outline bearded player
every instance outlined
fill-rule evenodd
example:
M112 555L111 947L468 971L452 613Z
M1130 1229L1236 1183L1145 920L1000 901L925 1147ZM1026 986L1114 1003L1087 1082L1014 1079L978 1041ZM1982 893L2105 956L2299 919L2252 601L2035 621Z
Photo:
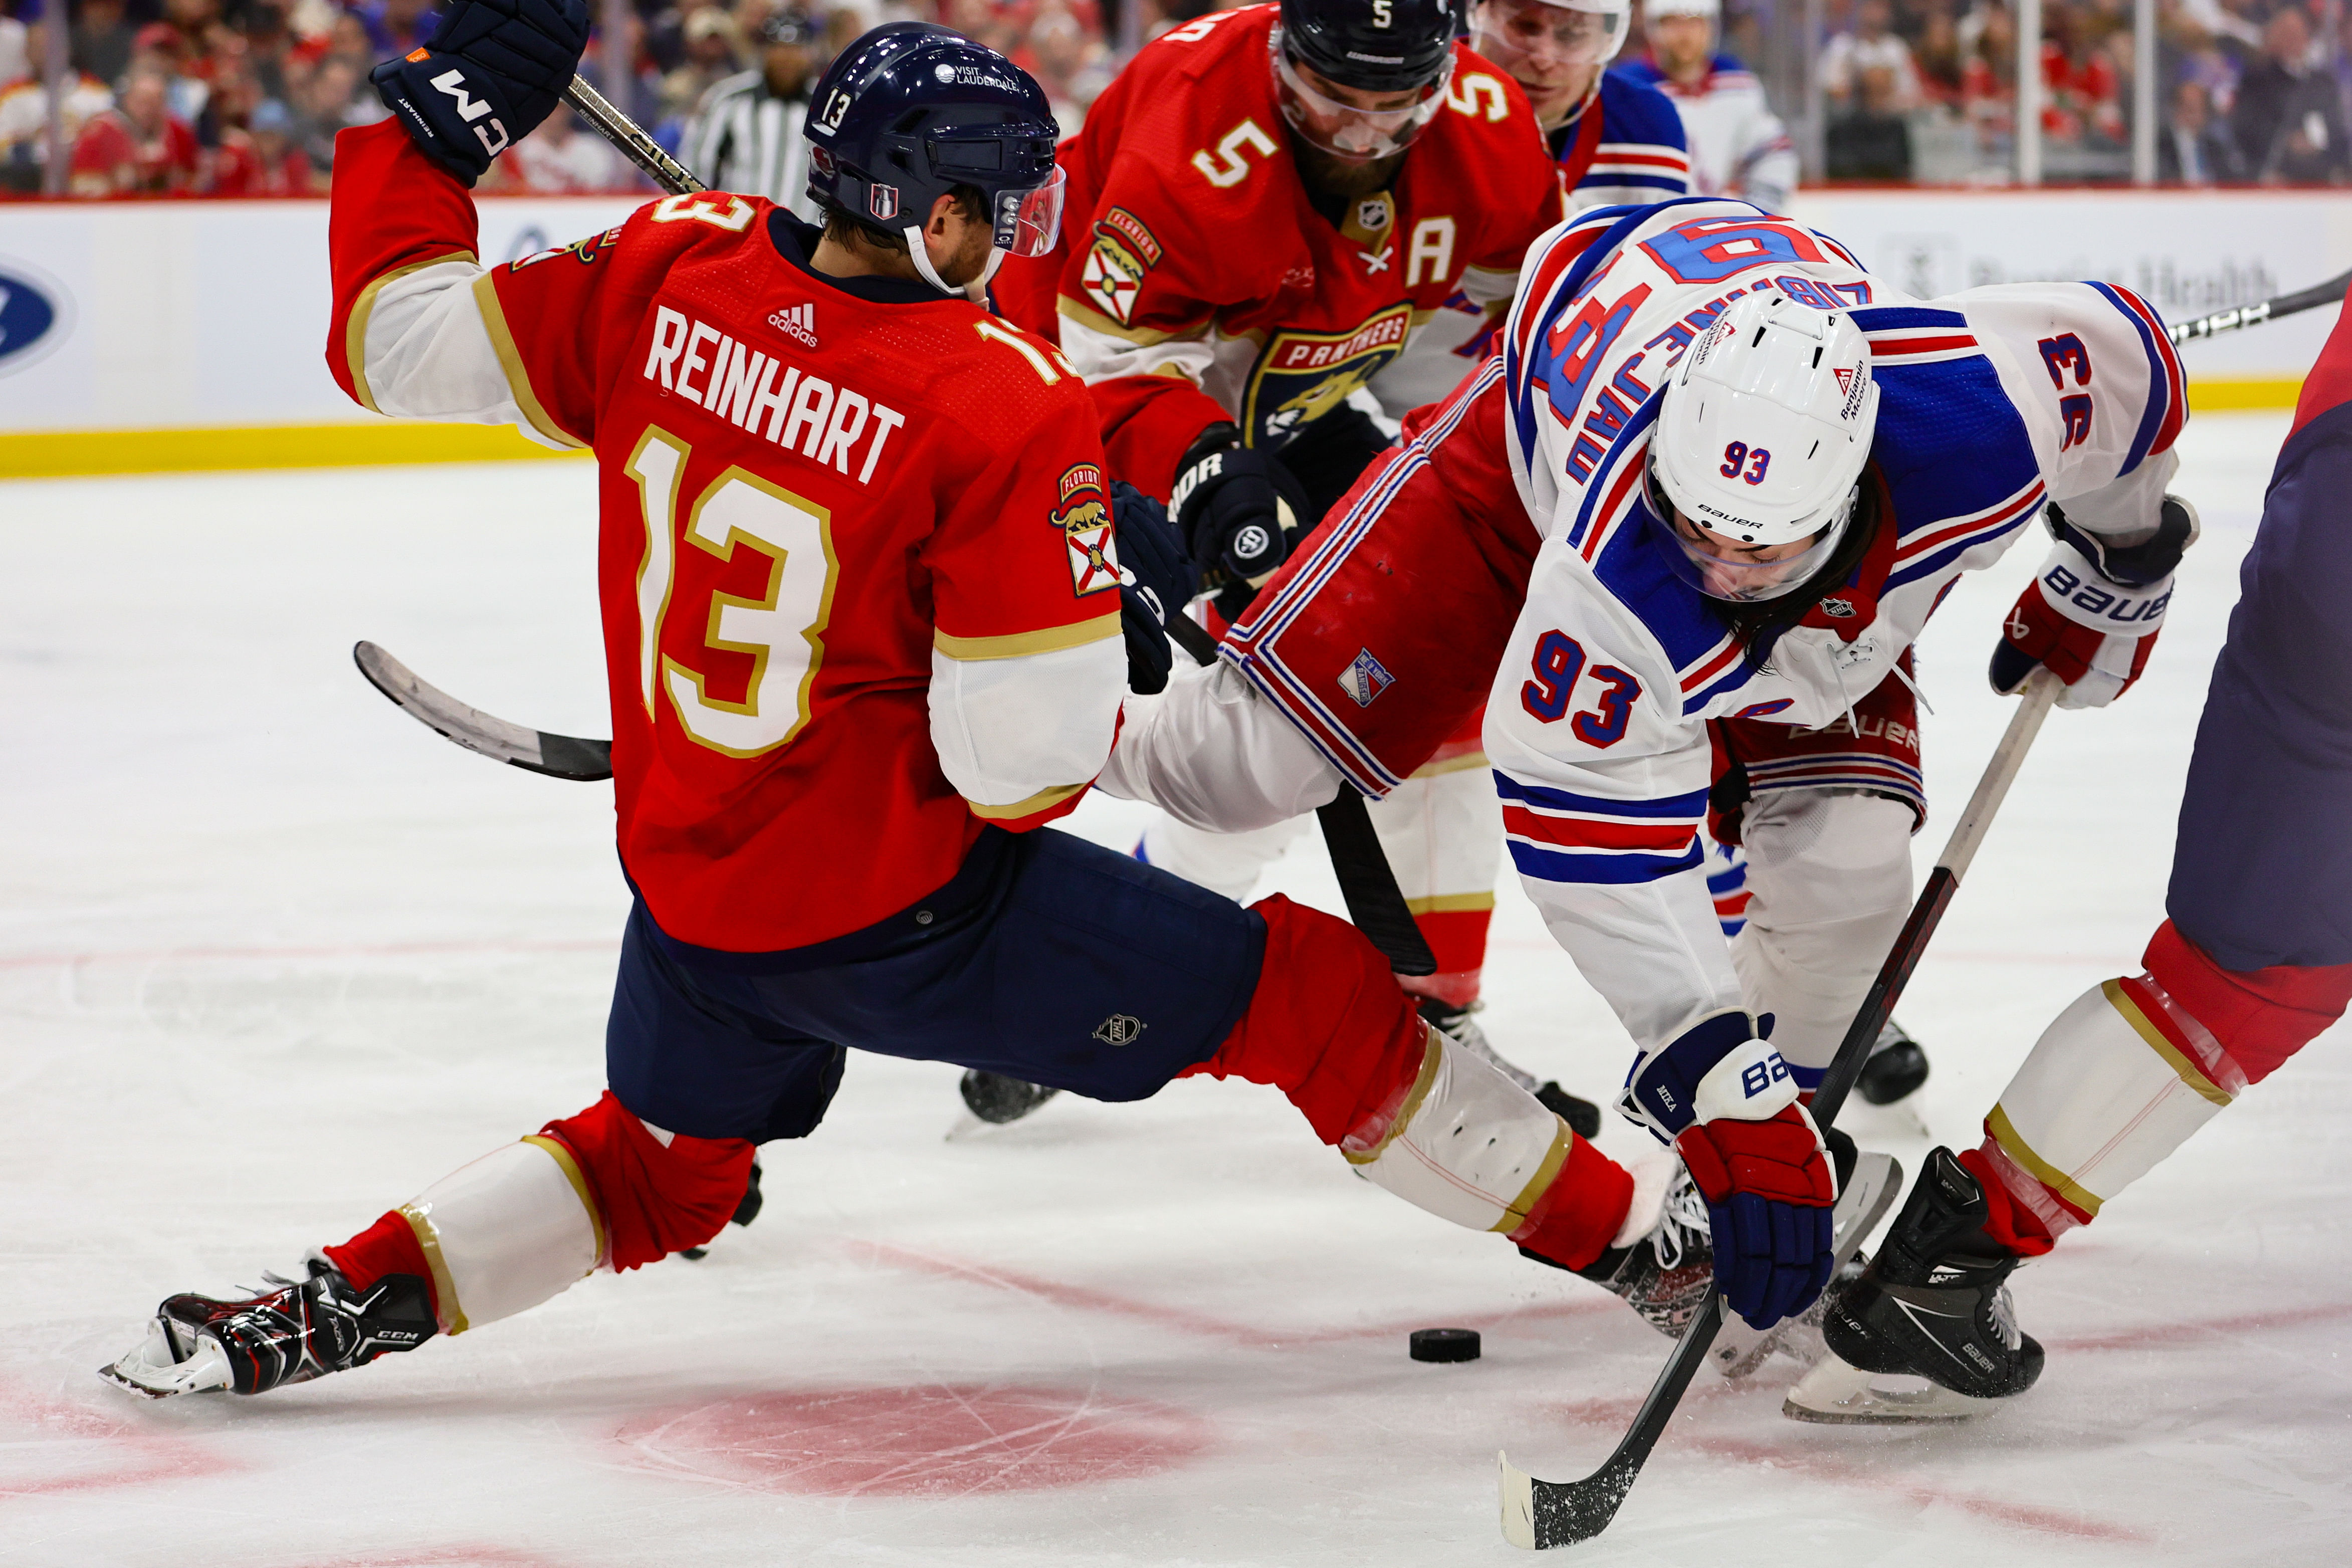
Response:
M2189 761L2164 921L2145 950L2143 973L2095 984L2049 1025L1988 1115L1979 1148L1933 1152L1887 1246L1860 1282L1832 1303L1825 1330L1836 1354L1790 1392L1787 1414L1813 1420L1916 1420L1979 1414L2031 1385L2044 1364L2041 1346L2017 1328L2003 1282L2021 1261L2043 1255L2341 1017L2352 994L2352 865L2341 821L2352 787L2352 630L2340 608L2352 591L2352 555L2343 545L2352 476L2352 311L2344 312L2304 386L2292 429L2276 464ZM1927 1378L1935 1387L1888 1399L1873 1384L1888 1373ZM2012 677L2016 655L2005 647L1993 666L1997 684ZM1996 1345L1989 1363L1970 1353Z
M1688 142L1693 193L1736 196L1770 212L1785 212L1800 173L1798 155L1782 122L1770 111L1760 82L1739 59L1717 50L1721 0L1649 0L1644 12L1647 55L1618 68L1626 80L1651 86L1664 94L1678 115Z
M1123 588L1112 507L1144 545L1166 527L1154 505L1108 485L1088 396L1064 358L969 301L1006 254L1053 244L1063 184L1044 93L1000 55L928 24L881 27L844 51L816 87L807 135L822 230L764 200L713 193L655 202L596 239L490 269L478 263L470 183L558 106L588 37L582 0L458 0L429 46L373 73L394 120L342 133L330 235L336 295L329 366L355 401L394 416L512 423L546 444L595 453L620 859L634 890L605 1048L610 1088L593 1105L474 1162L249 1300L174 1296L109 1375L139 1393L267 1392L526 1311L600 1267L626 1271L710 1239L740 1202L756 1145L814 1131L855 1049L994 1069L1106 1100L1139 1099L1189 1072L1277 1084L1361 1174L1422 1207L1571 1268L1607 1252L1649 1260L1626 1298L1657 1319L1705 1287L1706 1244L1543 1106L1420 1019L1376 951L1349 925L1272 898L1248 910L1045 825L1073 809L1109 753L1127 686L1164 680L1168 648L1157 609L1182 592L1168 550L1128 552L1144 581Z
M2053 552L2004 622L1997 678L2011 690L2041 664L2066 681L2063 706L2102 706L2133 684L2157 635L2194 513L2164 492L2185 407L2182 378L2159 320L2137 297L2104 284L2002 285L1924 304L1895 295L1826 236L1731 201L1687 200L1574 219L1530 256L1498 355L1443 404L1408 423L1409 443L1369 474L1227 635L1219 669L1131 711L1103 785L1203 826L1242 830L1293 814L1344 782L1375 795L1406 779L1476 706L1521 883L1579 969L1612 1006L1635 1047L1622 1108L1680 1150L1708 1200L1717 1269L1742 1316L1765 1320L1803 1305L1822 1241L1758 1207L1823 1188L1824 1163L1802 1101L1827 1066L1910 905L1909 838L1925 816L1907 650L1956 575L1991 564L2046 510ZM1723 940L1706 883L1702 828L1748 852L1751 897L1738 938ZM1389 678L1366 702L1350 686L1367 660Z

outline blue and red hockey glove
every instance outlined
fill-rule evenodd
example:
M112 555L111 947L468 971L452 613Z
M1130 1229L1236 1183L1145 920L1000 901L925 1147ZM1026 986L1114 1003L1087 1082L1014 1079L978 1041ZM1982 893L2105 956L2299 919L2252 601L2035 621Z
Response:
M1765 1040L1771 1022L1734 1010L1712 1014L1659 1050L1638 1057L1629 1075L1620 1110L1675 1146L1708 1206L1717 1283L1731 1310L1759 1331L1803 1311L1827 1284L1832 1269L1836 1176L1823 1142L1780 1055Z
M419 148L469 183L488 171L494 157L537 128L557 107L575 74L590 32L586 0L457 0L442 16L429 45L376 66L369 78Z
M2057 706L2067 708L2103 707L2136 682L2145 668L2168 605L2179 560L2200 532L2196 512L2187 502L2168 494L2161 502L2158 531L2141 543L2119 548L2070 522L2055 503L2047 507L2047 524L2056 542L2050 556L2009 612L1988 674L1995 690L2015 693L2037 667L2048 667L2066 684Z

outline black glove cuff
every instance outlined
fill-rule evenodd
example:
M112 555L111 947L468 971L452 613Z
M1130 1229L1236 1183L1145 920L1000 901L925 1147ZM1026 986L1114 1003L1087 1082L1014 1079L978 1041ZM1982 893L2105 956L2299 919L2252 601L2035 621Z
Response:
M2048 505L2045 520L2053 538L2077 549L2112 583L2137 589L2156 583L2174 572L2195 535L2194 518L2186 505L2168 494L2161 502L2158 531L2149 538L2129 547L2117 547L2068 521L2057 503Z

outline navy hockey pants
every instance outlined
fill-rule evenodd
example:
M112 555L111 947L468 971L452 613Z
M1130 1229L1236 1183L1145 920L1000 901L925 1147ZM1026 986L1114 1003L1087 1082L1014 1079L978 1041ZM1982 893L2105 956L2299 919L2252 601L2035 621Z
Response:
M1141 1099L1215 1053L1251 1003L1267 940L1264 919L1227 900L1120 853L1049 829L1017 835L988 829L953 880L928 898L866 929L806 948L738 955L683 944L660 930L640 899L629 915L607 1034L607 1080L623 1106L652 1125L694 1137L765 1140L805 1136L818 1124L840 1082L847 1048L982 1069L1106 1101Z

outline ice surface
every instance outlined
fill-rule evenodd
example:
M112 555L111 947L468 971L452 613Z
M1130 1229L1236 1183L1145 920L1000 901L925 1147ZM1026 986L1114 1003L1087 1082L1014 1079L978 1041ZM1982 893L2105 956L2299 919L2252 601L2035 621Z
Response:
M1608 1297L1357 1182L1271 1091L1190 1082L1133 1107L1058 1099L1026 1124L951 1145L955 1070L861 1057L819 1136L768 1151L767 1212L709 1258L585 1282L541 1311L357 1373L259 1399L136 1404L94 1378L167 1291L228 1286L350 1233L457 1164L587 1103L600 1088L602 1019L625 894L611 853L607 791L499 768L436 739L373 694L349 664L352 642L372 637L468 703L548 729L604 732L586 467L520 465L0 485L0 1564L1499 1564L1493 1451L1554 1477L1581 1474L1607 1452L1658 1365L1664 1344ZM2042 1385L1992 1422L1923 1435L1797 1426L1777 1414L1787 1369L1735 1390L1706 1374L1614 1528L1576 1560L1641 1564L2293 1563L2342 1560L2351 1534L2352 1387L2343 1361L2352 1097L2337 1030L2018 1281L2021 1315L2053 1353ZM2196 420L2180 483L2208 520L2149 677L2113 710L2054 716L1899 1014L1935 1057L1916 1112L1853 1106L1850 1125L1916 1167L1928 1134L1960 1145L2045 1020L2090 982L2130 968L2160 908L2183 763L2284 418ZM1623 1071L1622 1039L1507 885L1498 916L1486 1027L1509 1055L1597 1098ZM2039 551L2032 543L1948 602L1925 641L1930 861L2008 713L1980 674L1998 618ZM1486 1359L1456 1367L1411 1363L1406 1332L1440 1323L1482 1328ZM1276 868L1281 888L1336 908L1328 873L1306 851ZM1136 809L1096 800L1076 826L1111 843L1131 842Z

